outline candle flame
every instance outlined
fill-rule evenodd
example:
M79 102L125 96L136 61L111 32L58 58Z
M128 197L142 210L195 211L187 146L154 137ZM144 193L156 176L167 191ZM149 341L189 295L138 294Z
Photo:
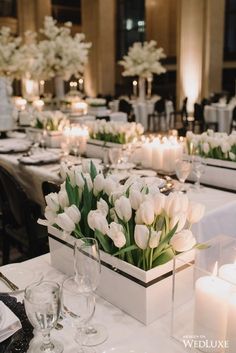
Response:
M216 262L213 269L212 275L215 277L218 275L218 261L216 261Z

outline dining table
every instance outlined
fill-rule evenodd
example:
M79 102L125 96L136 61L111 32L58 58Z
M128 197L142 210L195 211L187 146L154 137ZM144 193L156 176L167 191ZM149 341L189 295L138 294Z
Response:
M218 131L220 132L224 132L228 134L230 133L230 130L232 118L233 109L235 105L231 104L226 105L225 103L213 103L210 105L206 105L204 109L204 114L205 122L209 124L213 123L217 123L218 125Z

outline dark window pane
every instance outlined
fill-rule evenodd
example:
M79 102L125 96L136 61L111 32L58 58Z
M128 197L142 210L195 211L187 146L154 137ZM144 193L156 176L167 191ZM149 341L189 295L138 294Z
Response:
M63 23L64 22L70 21L75 24L81 24L81 4L80 0L52 0L52 14L55 19L59 22Z
M235 60L236 58L236 0L226 0L225 17L225 28L224 49L224 59L227 60Z
M0 0L0 17L16 17L16 0Z

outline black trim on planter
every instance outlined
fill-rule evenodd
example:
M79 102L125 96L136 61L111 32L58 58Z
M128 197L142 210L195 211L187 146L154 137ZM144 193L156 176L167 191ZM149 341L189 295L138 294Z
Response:
M227 166L217 165L209 163L206 163L207 166L219 168L223 169L227 169L236 171L236 168L231 167Z
M101 264L105 267L112 271L113 271L138 284L146 288L147 288L171 276L172 276L173 272L172 270L148 282L147 283L142 281L131 275L123 271L118 269L111 265L101 260ZM55 240L72 249L74 248L73 245L72 245L68 243L64 240L57 237L51 234L48 234L48 236ZM176 270L176 272L180 272L188 267L194 263L190 261L190 264L186 264L180 267Z

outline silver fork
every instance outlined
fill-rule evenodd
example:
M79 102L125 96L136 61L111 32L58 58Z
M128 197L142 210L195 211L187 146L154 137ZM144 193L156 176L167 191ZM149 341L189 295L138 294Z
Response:
M10 289L14 291L19 290L19 287L17 286L11 281L2 273L0 271L0 281L1 279L3 283L4 282Z

